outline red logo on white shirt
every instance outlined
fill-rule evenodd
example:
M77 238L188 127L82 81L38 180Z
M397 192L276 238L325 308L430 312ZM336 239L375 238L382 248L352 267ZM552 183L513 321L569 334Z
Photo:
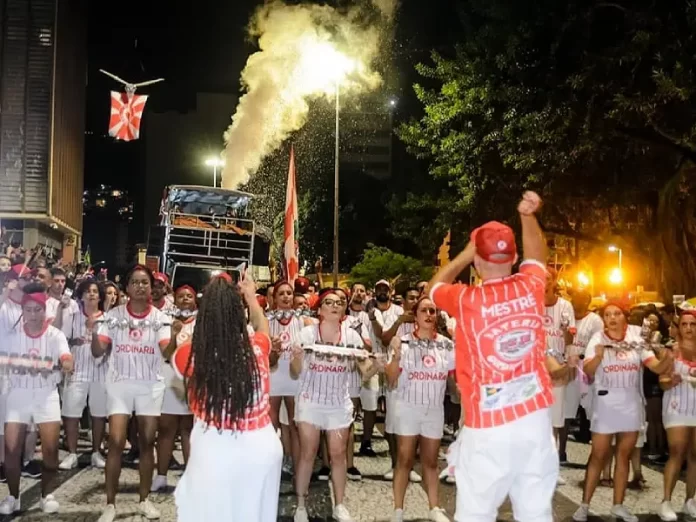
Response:
M133 329L129 330L129 336L131 340L136 341L136 342L141 340L142 338L142 332L138 329Z
M426 368L431 368L435 366L436 362L435 358L431 355L425 355L422 359L423 366Z
M618 350L616 355L618 359L623 360L624 360L627 358L627 354L626 352L622 350Z

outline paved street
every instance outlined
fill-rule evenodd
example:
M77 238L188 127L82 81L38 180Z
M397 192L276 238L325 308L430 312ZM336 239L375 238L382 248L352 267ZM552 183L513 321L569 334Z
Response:
M37 481L22 478L22 504L25 510L20 516L6 517L0 521L37 521L95 522L105 502L102 472L87 467L70 472L60 472L60 485L55 494L61 505L61 512L56 515L43 515L38 508L39 486ZM392 511L391 483L383 480L381 476L389 470L386 442L380 437L375 437L374 448L380 455L376 458L356 457L356 465L364 475L362 482L349 482L346 503L357 522L389 522ZM562 468L562 474L568 485L559 487L554 504L557 521L568 521L581 497L580 483L584 472L581 465L587 458L589 446L570 443L568 450L569 461L578 464ZM628 491L625 505L643 520L659 520L653 513L661 499L662 477L659 472L643 467L649 488L641 492ZM135 469L123 468L121 492L118 498L119 521L141 521L136 514L138 477ZM331 491L328 482L314 483L310 495L310 514L315 522L331 520ZM427 499L421 484L411 484L407 492L405 508L406 519L411 522L427 520ZM170 472L170 490L165 494L153 494L152 499L162 512L162 521L176 521L172 492L181 472ZM592 504L593 513L608 520L611 503L611 489L599 488ZM280 499L280 521L289 522L294 508L294 499L286 483ZM440 491L442 507L452 514L454 509L455 486L443 484ZM684 497L684 484L679 482L675 496L675 507L682 505ZM506 504L500 514L500 521L513 521L512 513ZM8 491L3 483L0 487L0 493L3 497Z

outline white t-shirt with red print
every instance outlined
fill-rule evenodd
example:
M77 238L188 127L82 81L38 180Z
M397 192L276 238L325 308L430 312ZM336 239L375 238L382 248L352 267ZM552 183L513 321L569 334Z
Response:
M163 380L161 369L163 360L162 349L166 348L170 341L172 319L151 305L141 314L136 314L131 311L129 304L115 307L105 314L105 321L99 324L97 332L100 340L111 345L108 362L107 380L111 382L126 380L132 380L148 382L154 382ZM128 321L129 326L123 327L118 325L110 329L108 323L109 319L114 319L118 322ZM130 327L135 322L139 323L137 327ZM155 325L160 326L156 330Z
M6 337L7 346L11 360L27 362L31 363L31 369L27 368L17 372L13 372L8 376L10 389L49 389L54 388L60 383L62 376L58 367L62 359L70 356L70 350L65 336L61 330L46 324L42 332L36 335L31 335L26 332L23 324Z
M528 259L521 264L519 273L504 278L489 280L478 286L459 284L436 284L431 290L431 300L456 320L455 344L456 356L456 375L464 411L464 425L473 428L487 428L512 422L535 411L549 407L553 402L552 385L546 366L546 342L543 319L545 310L544 297L546 270L542 263Z

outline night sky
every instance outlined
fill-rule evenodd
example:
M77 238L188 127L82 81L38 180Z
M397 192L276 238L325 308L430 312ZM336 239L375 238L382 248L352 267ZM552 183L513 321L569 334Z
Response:
M247 58L256 49L246 36L245 28L254 9L261 4L262 0L221 0L171 1L152 0L140 4L123 16L112 12L107 15L98 2L91 2L88 38L89 53L85 179L86 188L107 184L130 191L136 206L143 205L144 194L139 189L144 169L144 134L141 140L129 143L117 142L107 136L109 109L109 90L118 90L118 84L98 72L101 67L133 83L160 77L167 78L163 83L147 89L149 96L144 121L150 111L183 110L192 106L196 92L238 93L240 88L239 77ZM431 48L446 49L456 34L453 12L454 0L438 0L431 2L409 0L402 3L397 22L395 53L392 57L399 77L392 93L400 99L397 119L407 119L420 113L411 86L417 78L413 69L414 64L428 59ZM142 223L135 223L137 229L142 229Z

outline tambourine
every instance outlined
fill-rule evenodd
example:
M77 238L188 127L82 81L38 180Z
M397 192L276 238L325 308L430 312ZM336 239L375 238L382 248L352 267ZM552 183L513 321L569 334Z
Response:
M605 344L604 349L611 349L617 351L621 351L625 352L632 351L642 352L644 350L650 350L656 353L665 348L662 344L653 342L653 339L657 337L653 335L650 341L636 342L624 342L626 341L610 344Z
M150 329L154 331L157 331L166 326L171 326L171 323L163 323L157 320L153 321L146 319L142 320L138 319L114 318L107 318L105 319L100 319L95 321L95 324L106 324L110 330L118 329L141 330Z
M444 340L414 339L409 341L402 341L402 345L407 344L409 348L416 349L425 349L434 348L440 350L445 350L450 351L454 349L454 343L448 339Z
M31 356L27 354L0 352L0 371L9 372L13 374L29 374L33 375L40 374L47 375L55 371L61 371L61 366L55 363L52 357L42 357Z
M310 310L299 309L295 310L282 310L270 311L265 314L268 320L286 320L290 319L294 317L309 317L313 316L312 311Z
M326 357L337 357L341 359L351 359L364 360L375 356L363 348L352 345L334 345L330 343L324 343L322 344L304 345L302 348L307 352L312 353L319 358Z

